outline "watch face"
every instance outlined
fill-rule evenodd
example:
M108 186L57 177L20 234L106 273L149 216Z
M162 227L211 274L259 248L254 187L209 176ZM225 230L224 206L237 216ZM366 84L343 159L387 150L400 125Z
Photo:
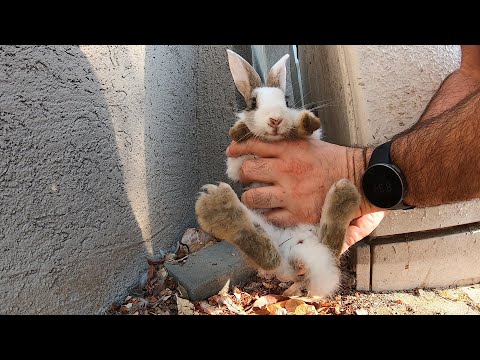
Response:
M395 206L400 203L403 199L405 187L399 172L396 171L393 165L387 164L375 164L367 169L362 180L362 186L366 197L372 204L378 207L387 209Z

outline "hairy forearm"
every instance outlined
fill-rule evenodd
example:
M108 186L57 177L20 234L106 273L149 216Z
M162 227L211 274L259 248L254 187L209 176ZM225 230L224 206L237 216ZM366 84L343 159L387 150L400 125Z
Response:
M476 76L472 76L472 73L462 68L450 74L443 82L432 98L419 120L419 124L435 117L452 108L469 95L480 89L480 82Z
M477 90L462 100L458 104L427 121L417 123L410 131L394 137L391 149L391 156L393 163L398 165L402 170L407 180L408 190L405 200L407 204L419 206L432 206L447 203L467 200L480 197L480 91Z

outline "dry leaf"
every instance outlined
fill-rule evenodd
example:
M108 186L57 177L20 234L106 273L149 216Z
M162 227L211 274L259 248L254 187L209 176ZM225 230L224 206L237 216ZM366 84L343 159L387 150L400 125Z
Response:
M316 310L318 313L319 314L327 314L329 307L318 307L320 308L316 308Z
M267 289L271 289L277 287L274 285L270 284L266 282L262 282L263 286L267 288Z
M306 305L304 301L297 299L292 299L294 298L290 299L286 302L285 307L288 312L295 313L297 308L298 307L299 307L302 305Z
M256 289L262 285L262 283L258 282L253 282L244 287L245 290L251 290L255 291Z
M201 310L205 313L211 315L217 315L222 314L222 310L220 308L212 306L205 301L201 301L198 305L200 309Z
M241 295L242 293L236 286L233 291L235 297L239 300L241 299Z
M307 314L307 313L309 309L309 305L308 305L304 303L296 307L294 313L296 315L303 315Z
M287 310L284 308L286 303L289 300L286 300L267 305L267 309L271 315L280 315L287 314ZM279 310L282 309L284 310Z
M188 294L186 290L182 285L178 284L177 289L180 294L183 298L188 298Z
M281 295L265 295L267 296L263 296L256 300L252 306L254 308L261 308L266 306L270 304L274 304L278 302L279 301L281 301L289 299L288 297Z
M153 303L157 302L157 298L154 296L149 296L151 297L147 297L147 299L149 303Z
M227 295L230 287L230 280L229 278L222 288L218 293L220 296L224 296Z
M176 298L178 313L180 315L192 315L194 312L194 306L189 300L181 298L177 295L176 294Z
M266 308L263 308L259 309L255 310L254 309L253 314L258 315L269 315L270 313Z
M226 296L220 296L219 300L218 298L218 303L226 306L228 309L236 314L246 314L244 310L241 306L235 304L230 297Z
M123 305L120 308L120 313L123 314L127 314L129 313L129 309L125 307L127 306Z
M340 313L340 305L336 304L338 305L335 305L335 314L339 315Z
M312 304L321 303L325 303L325 301L323 298L319 297L315 297L299 296L291 296L292 299L295 299L300 300L306 303Z
M296 307L294 314L297 315L307 315L318 314L315 307L312 305L306 304L306 303Z
M172 296L170 295L166 295L162 297L161 296L160 301L166 302L165 301L167 300Z
M156 269L155 271L155 266L151 264L149 266L148 276L148 280L146 281L150 280L150 281L155 277Z

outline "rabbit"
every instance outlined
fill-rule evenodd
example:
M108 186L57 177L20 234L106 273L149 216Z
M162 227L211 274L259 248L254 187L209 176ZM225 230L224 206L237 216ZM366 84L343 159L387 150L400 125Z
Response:
M339 288L341 276L339 259L347 228L359 207L360 195L354 184L345 178L332 185L327 194L322 211L322 216L319 224L305 224L284 228L278 227L269 222L262 216L263 210L252 210L247 208L228 184L221 182L217 185L209 184L203 186L195 205L195 210L200 227L205 231L222 240L228 241L240 249L250 264L256 268L261 276L270 277L274 276L281 281L294 283L283 293L287 296L302 295L305 291L308 296L325 298L334 294ZM238 119L229 131L230 137L239 143L253 137L269 142L287 139L295 139L312 137L321 138L321 120L310 111L295 109L287 106L285 98L286 80L286 62L290 55L283 56L269 71L265 87L262 83L259 75L247 61L231 50L227 50L229 66L236 86L245 99L246 108L237 114ZM234 181L239 181L239 172L244 160L254 158L253 154L234 158L227 158L227 176ZM250 186L262 186L267 185L258 183Z

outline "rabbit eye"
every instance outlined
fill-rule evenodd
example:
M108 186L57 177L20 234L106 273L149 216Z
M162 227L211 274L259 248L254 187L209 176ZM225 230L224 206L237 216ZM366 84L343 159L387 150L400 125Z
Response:
M251 109L255 109L257 108L257 104L256 97L253 97L251 103Z

